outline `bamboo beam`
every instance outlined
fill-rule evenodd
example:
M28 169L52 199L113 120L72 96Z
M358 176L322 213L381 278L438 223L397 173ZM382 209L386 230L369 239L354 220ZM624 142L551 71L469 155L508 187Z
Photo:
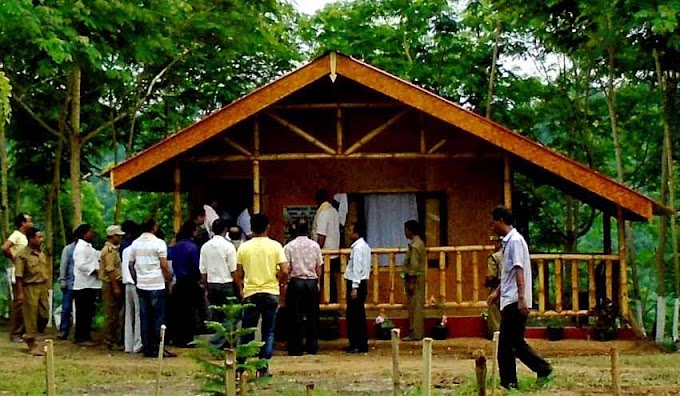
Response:
M580 291L579 282L579 262L576 260L571 260L571 278L572 300L572 311L579 311L579 289Z
M488 154L480 155L477 153L460 153L454 154L444 153L424 154L413 152L401 152L399 153L355 153L350 155L344 154L314 153L294 153L266 154L249 156L243 155L219 155L187 157L185 162L190 163L204 163L235 162L255 160L266 161L310 160L330 159L337 160L366 159L389 159L418 160L422 159L433 160L462 160L495 159L499 156L495 154Z
M426 137L425 133L424 124L424 116L422 112L421 112L419 117L420 131L420 153L424 155L427 151Z
M628 273L627 268L626 245L625 224L624 222L623 211L621 207L617 207L618 248L620 275L620 304L622 316L627 319L629 312L628 287Z
M607 260L605 261L606 271L606 298L613 301L613 282L612 278L613 272L613 265L612 260Z
M325 304L330 304L330 278L331 274L330 255L324 255L323 274L324 272L323 281L323 300Z
M595 267L595 260L589 258L588 263L588 280L589 302L589 309L594 309L597 303L596 296L596 290Z
M446 252L440 252L439 255L439 295L439 302L445 302L446 300ZM427 299L427 294L426 297Z
M455 273L456 279L456 302L463 302L462 279L462 252L456 252L456 275Z
M304 130L288 121L277 115L272 113L266 113L268 117L269 117L281 125L285 127L297 135L301 137L310 143L316 146L324 151L329 154L335 154L335 150L334 150Z
M396 260L395 253L388 253L389 261L389 276L390 280L389 299L389 303L394 305L395 301L395 284L396 264Z
M260 132L259 117L256 116L254 119L254 132L254 153L256 156L260 155ZM260 160L259 157L258 160Z
M506 153L503 158L504 160L504 204L506 208L511 209L512 207L512 173L509 155Z
M331 102L327 103L311 103L289 104L271 106L270 108L276 110L332 110L337 108L346 109L382 109L401 108L405 106L401 103L383 102L364 103L360 102L350 102L340 103Z
M556 306L556 311L561 312L563 308L562 303L563 286L562 263L560 258L554 260L555 266L555 284Z
M436 143L433 147L428 150L428 154L432 154L436 152L437 150L446 144L447 140L445 139L441 139L440 141Z
M342 155L343 151L343 136L342 113L342 109L338 106L336 110L336 135L337 153Z
M539 259L537 261L538 271L539 293L539 312L542 313L546 311L546 305L545 292L546 288L545 281L545 260Z
M252 156L252 153L248 150L242 145L232 139L228 137L223 137L223 141L244 155L248 156Z
M252 162L253 168L253 213L261 213L261 204L260 181L260 168L259 161L256 160Z
M561 259L562 260L583 260L581 261L590 260L618 260L618 255L592 254L532 254L531 257L532 260L542 259L547 260Z
M173 204L173 229L175 233L179 232L181 226L182 220L182 213L181 190L181 172L180 163L176 161L174 171L174 181Z
M479 301L479 285L478 254L477 250L472 252L473 286L473 301Z
M372 259L373 281L373 303L377 305L379 302L379 259L378 254L372 252Z
M390 127L402 118L407 112L407 110L404 110L392 117L384 123L379 126L375 128L346 150L346 154L351 154L355 152L360 148L372 140Z
M341 305L341 306L345 305L346 301L347 291L346 286L346 282L345 282L341 280L340 283L340 295L338 299L338 301ZM345 255L341 255L340 258L341 264L340 273L344 275L347 265L348 257Z

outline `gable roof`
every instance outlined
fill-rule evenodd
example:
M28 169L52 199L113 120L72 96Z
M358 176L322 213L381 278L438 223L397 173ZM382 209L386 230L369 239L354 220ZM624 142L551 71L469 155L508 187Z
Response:
M109 173L113 187L120 187L135 178L177 157L241 121L256 114L291 94L330 74L335 73L383 94L475 136L537 167L542 172L558 177L584 194L620 207L631 215L626 217L649 219L655 214L667 214L668 210L653 200L600 173L534 141L435 94L370 65L345 55L331 53L322 56L218 110L206 117L112 168Z

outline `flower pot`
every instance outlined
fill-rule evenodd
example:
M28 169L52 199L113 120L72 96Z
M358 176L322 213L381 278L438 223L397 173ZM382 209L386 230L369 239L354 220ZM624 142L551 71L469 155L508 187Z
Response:
M377 339L380 340L391 340L391 331L394 327L385 327L381 325L377 325Z
M546 329L546 336L548 340L552 341L556 341L563 340L564 338L564 328L562 327L554 327L548 326Z
M431 333L432 338L436 340L444 340L448 338L448 327L439 323L432 328Z

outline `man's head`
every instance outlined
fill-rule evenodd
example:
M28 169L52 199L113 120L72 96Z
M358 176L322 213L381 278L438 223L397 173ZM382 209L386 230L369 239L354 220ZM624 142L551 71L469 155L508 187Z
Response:
M128 240L129 241L133 240L137 238L139 234L139 227L140 227L137 223L132 220L125 220L121 225L121 229L125 234L124 239Z
M251 218L251 228L254 234L262 235L266 234L267 230L269 226L269 221L266 215L260 213L254 214Z
M32 227L27 230L26 235L26 236L28 240L28 246L33 249L40 249L43 240L43 236L41 231L34 227Z
M514 217L511 211L503 206L499 206L494 208L491 214L492 218L491 226L494 233L499 236L504 236L513 229L514 221Z
M197 234L197 227L196 223L192 220L187 220L181 226L179 231L176 236L176 240L179 241L179 240L194 239Z
M229 232L228 230L229 237L233 242L242 240L243 235L243 231L241 227L237 225L231 225L233 226L229 227Z
M76 239L81 239L87 242L92 242L94 239L94 232L90 224L84 223L80 225L79 225L74 232L74 235Z
M221 219L217 219L213 221L212 226L212 231L215 235L219 235L224 236L225 234L226 229L227 225L225 221Z
M410 240L412 239L416 236L420 236L421 235L421 231L420 224L415 220L410 220L404 223L404 231L406 238Z
M366 229L365 225L361 222L358 221L352 224L351 233L350 235L353 242L361 238L365 238L366 234Z
M329 201L330 197L330 196L329 192L325 189L319 189L316 193L315 197L317 205L320 205L325 202Z
M29 214L23 213L21 213L16 216L15 216L14 220L15 228L20 231L26 234L28 230L29 229L33 227L32 218Z
M309 236L309 223L307 219L305 218L299 218L293 224L295 232L294 231L295 236Z
M152 218L149 218L144 221L141 225L141 232L146 233L150 233L154 234L157 232L158 228L156 220Z
M106 228L106 240L114 245L119 245L121 242L122 238L125 234L125 232L123 232L121 227L117 225L112 225Z
M204 223L205 221L206 216L205 209L202 207L198 208L194 208L191 212L191 218L194 222L195 224L199 225Z

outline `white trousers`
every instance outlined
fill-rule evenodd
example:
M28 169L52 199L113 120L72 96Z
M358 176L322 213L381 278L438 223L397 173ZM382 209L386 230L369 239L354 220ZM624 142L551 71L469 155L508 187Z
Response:
M124 342L125 352L132 353L137 353L141 351L143 346L141 337L140 308L136 286L132 284L125 284L125 313L124 336Z

